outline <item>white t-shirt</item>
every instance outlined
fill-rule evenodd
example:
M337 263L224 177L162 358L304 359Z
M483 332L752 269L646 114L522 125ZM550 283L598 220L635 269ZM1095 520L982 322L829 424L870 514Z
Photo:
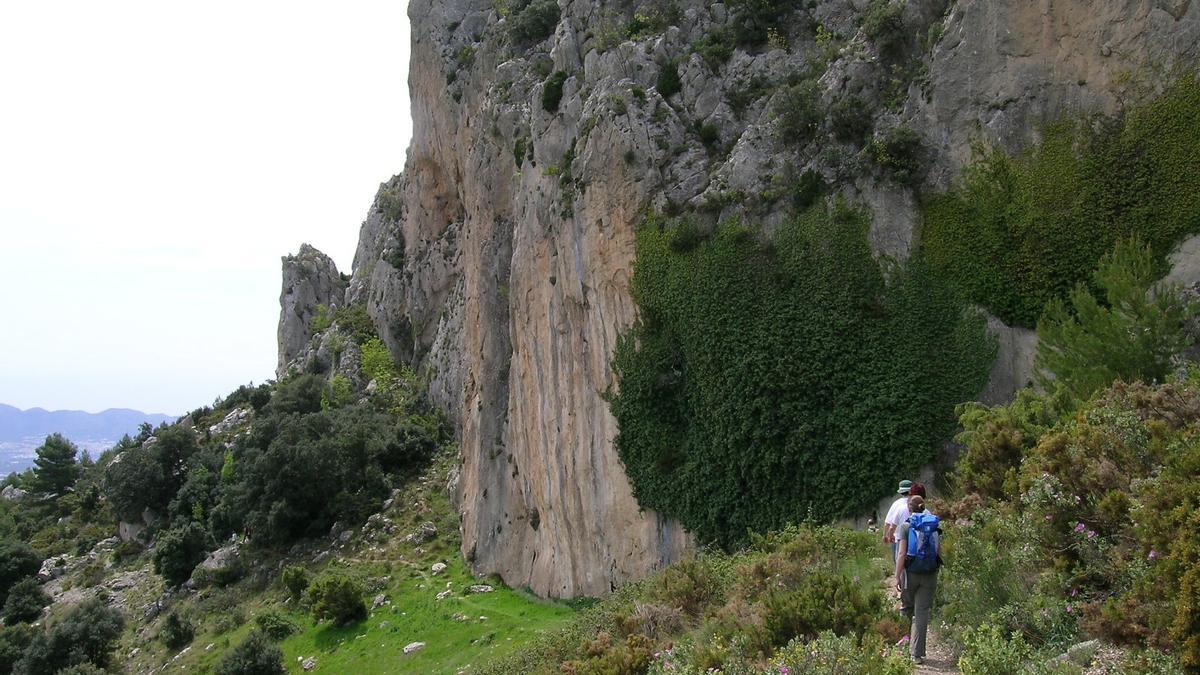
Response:
M909 518L910 514L907 503L908 501L908 496L901 496L893 502L889 510L885 519L885 523L893 526L898 527L900 523L905 521Z

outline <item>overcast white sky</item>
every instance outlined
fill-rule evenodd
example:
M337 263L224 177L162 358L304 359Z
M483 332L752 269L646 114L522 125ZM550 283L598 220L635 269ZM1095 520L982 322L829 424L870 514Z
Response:
M409 39L405 0L331 3L251 0L186 3L169 0L0 2L0 323L0 402L23 408L100 410L116 406L177 415L210 402L243 383L274 377L281 258L307 241L333 257L340 270L349 272L359 228L379 183L401 170L411 130L406 83Z

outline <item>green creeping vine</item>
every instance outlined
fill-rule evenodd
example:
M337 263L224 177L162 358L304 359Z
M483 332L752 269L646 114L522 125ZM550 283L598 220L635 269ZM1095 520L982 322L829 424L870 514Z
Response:
M839 203L819 204L780 229L769 243L744 226L723 223L706 239L693 224L650 222L638 232L633 291L642 319L619 342L613 362L621 390L609 400L620 427L617 447L640 505L676 518L704 541L731 547L744 543L748 531L764 532L811 517L822 521L859 512L888 490L894 478L930 460L955 429L954 404L979 393L996 350L978 313L968 311L958 295L935 283L920 259L882 271L867 242L868 217Z
M1114 120L1090 120L1086 123L1061 122L1046 129L1042 143L1027 153L1010 159L999 151L984 151L979 161L966 172L961 188L927 201L922 242L925 256L935 272L969 297L1009 323L1033 326L1049 300L1064 298L1077 282L1085 282L1102 255L1112 250L1117 241L1135 236L1150 244L1159 262L1182 237L1200 231L1200 83L1192 76L1184 76L1157 99Z

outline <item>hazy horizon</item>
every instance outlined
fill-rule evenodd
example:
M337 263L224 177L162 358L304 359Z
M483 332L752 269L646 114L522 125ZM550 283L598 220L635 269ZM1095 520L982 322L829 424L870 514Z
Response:
M402 169L411 129L406 82L409 44L406 3L367 2L341 6L279 2L178 5L138 0L111 4L81 2L11 3L0 9L0 60L16 67L0 69L0 90L7 103L0 111L0 288L5 288L6 329L0 336L0 402L22 409L100 411L116 407L180 416L242 385L274 377L281 257L310 242L348 273L359 230L378 185Z

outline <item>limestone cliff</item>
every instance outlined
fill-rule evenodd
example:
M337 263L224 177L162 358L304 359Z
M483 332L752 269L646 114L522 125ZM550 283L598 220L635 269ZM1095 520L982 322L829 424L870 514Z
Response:
M298 254L285 256L282 260L283 282L280 298L281 312L278 330L278 355L277 376L282 377L287 371L289 365L307 349L314 332L313 320L320 311L331 316L332 311L344 301L346 283L341 278L332 259L307 244L302 244Z
M910 0L907 4L845 0L800 3L756 46L728 42L727 56L702 48L744 27L744 3L561 1L552 35L525 45L511 29L534 5L483 0L412 0L411 92L414 135L403 173L382 185L362 229L345 302L364 303L390 350L428 375L432 398L449 412L458 426L463 464L455 487L465 550L475 569L549 596L595 595L665 564L689 548L689 537L669 520L638 508L612 445L616 429L603 395L615 386L609 361L618 337L637 316L629 293L634 231L648 210L691 213L704 222L745 214L770 226L785 215L795 178L813 170L838 192L873 211L872 243L879 253L904 258L920 232L915 189L943 189L957 177L977 140L1017 150L1037 138L1038 126L1064 115L1115 111L1122 101L1159 90L1178 69L1195 67L1200 36L1200 8L1190 1ZM909 127L924 147L915 168L889 167L824 112L800 137L782 137L780 120L795 101L816 95L816 109L865 114L867 141ZM1031 334L993 322L1003 347L987 397L1001 401L1028 378ZM299 305L334 302L335 283L285 286L280 367L295 356L309 318Z

